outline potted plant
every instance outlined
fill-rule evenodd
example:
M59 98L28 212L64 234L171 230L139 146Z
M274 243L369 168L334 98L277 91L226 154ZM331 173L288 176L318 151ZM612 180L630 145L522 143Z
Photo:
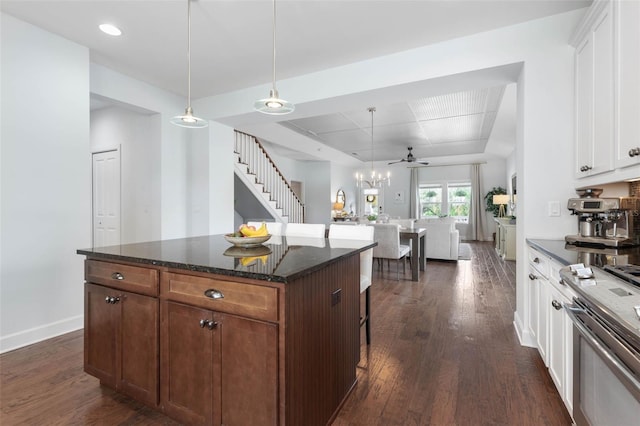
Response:
M499 211L499 205L495 205L493 202L493 195L502 195L507 194L506 190L501 187L493 187L484 197L486 204L486 211L492 212L493 216L497 218Z
M373 223L375 223L376 219L377 219L377 215L373 214L371 214L367 216L367 220L368 220Z

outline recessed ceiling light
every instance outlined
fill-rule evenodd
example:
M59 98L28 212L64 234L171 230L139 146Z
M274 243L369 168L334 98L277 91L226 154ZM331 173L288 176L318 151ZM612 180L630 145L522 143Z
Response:
M98 26L100 30L109 35L115 36L119 36L123 33L122 32L119 28L111 24L102 24Z

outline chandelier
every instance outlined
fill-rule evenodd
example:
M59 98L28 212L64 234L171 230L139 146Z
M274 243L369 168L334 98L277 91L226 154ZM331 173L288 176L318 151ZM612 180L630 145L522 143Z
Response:
M374 127L373 120L373 116L376 111L376 107L371 107L367 109L371 114L371 165L370 178L368 179L365 178L364 173L356 173L356 182L358 187L363 187L364 182L371 188L378 188L382 187L385 183L390 187L390 173L388 170L385 177L380 173L376 173L373 166L374 156L374 136L373 131Z

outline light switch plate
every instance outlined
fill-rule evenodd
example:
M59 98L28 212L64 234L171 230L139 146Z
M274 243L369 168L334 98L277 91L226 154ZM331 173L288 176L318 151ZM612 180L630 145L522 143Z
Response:
M555 217L560 216L560 202L558 201L549 201L548 204L548 215L552 217Z

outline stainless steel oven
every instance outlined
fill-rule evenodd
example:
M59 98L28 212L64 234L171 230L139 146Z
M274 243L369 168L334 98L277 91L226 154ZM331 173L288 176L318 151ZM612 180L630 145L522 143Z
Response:
M640 425L640 349L636 337L610 317L608 308L600 306L596 306L585 299L576 297L572 306L564 306L573 322L574 331L573 336L573 416L577 425L635 426Z

